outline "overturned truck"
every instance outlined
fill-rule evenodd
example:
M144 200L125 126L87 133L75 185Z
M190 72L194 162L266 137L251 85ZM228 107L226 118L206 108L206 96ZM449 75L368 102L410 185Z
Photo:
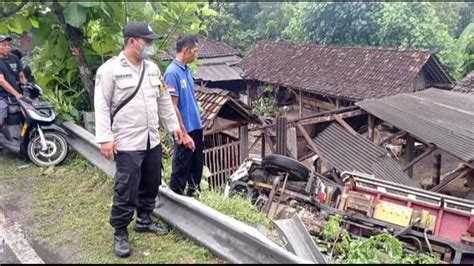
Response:
M310 230L312 224L317 223L321 213L342 215L345 228L354 236L367 237L388 231L406 244L406 248L416 251L437 252L444 263L474 263L474 201L463 199L421 189L416 187L380 179L375 176L357 172L341 172L342 184L338 184L313 170L309 170L302 164L291 158L280 155L268 155L261 158L248 158L228 180L225 190L226 195L240 193L252 201L257 208L273 217L289 217L291 213L303 208L314 214L303 220Z

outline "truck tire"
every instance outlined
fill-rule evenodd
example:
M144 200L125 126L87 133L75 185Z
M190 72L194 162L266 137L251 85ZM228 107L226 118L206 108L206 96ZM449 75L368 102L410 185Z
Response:
M296 160L292 158L280 155L273 154L271 155L267 155L262 158L262 167L267 171L273 174L277 174L277 172L285 172L289 173L288 180L295 181L307 181L309 177L309 170L302 164Z

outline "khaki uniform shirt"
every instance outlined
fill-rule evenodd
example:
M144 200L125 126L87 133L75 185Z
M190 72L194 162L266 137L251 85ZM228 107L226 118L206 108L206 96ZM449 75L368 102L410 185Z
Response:
M146 150L149 136L151 149L160 144L159 125L160 120L166 131L170 133L179 130L179 124L169 92L160 89L162 84L160 80L161 73L157 65L151 61L145 60L145 74L139 90L132 100L127 103L115 116L111 125L110 116L117 107L134 92L139 82L141 66L135 66L129 62L122 52L117 56L112 58L106 62L98 69L96 77L94 103L95 108L96 142L100 143L116 141L117 150L128 151Z

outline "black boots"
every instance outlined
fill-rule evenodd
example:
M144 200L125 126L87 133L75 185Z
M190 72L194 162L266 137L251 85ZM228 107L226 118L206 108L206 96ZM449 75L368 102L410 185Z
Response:
M141 233L152 233L156 234L161 235L168 233L167 229L159 225L154 223L148 214L142 214L137 216L136 220L135 231ZM126 227L122 229L115 229L114 238L114 253L119 257L124 258L130 256L130 245L128 237L128 232Z
M126 257L130 256L130 246L128 238L128 233L126 228L124 229L116 229L114 235L114 253L119 257Z
M143 233L152 233L162 235L168 233L167 229L153 222L149 215L145 214L140 214L142 215L137 215L135 229L136 232Z

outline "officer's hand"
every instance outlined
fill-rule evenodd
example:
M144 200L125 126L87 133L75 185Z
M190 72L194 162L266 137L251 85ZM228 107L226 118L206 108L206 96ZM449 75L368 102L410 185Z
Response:
M16 100L20 100L23 96L22 94L18 94L15 96Z
M180 129L176 131L174 131L174 137L175 141L178 145L182 144L183 138L183 134L181 130Z
M195 147L195 145L193 139L187 134L186 133L183 139L183 144L185 147L194 151Z
M114 155L118 153L117 152L115 141L111 141L111 142L102 143L100 147L101 149L101 153L106 159L110 160L114 160Z

